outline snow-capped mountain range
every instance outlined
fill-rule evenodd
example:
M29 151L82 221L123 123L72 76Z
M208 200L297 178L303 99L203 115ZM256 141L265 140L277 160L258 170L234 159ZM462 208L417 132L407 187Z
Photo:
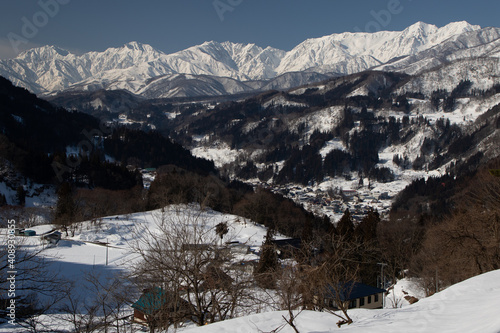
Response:
M426 23L419 22L402 31L384 31L373 33L344 33L306 40L288 52L270 47L263 48L256 45L210 41L173 54L165 54L149 45L132 42L117 48L110 48L102 52L89 52L79 56L54 46L46 46L26 51L15 58L0 61L0 74L16 84L40 95L51 95L63 91L93 91L101 89L112 90L122 89L148 98L235 94L263 90L270 88L286 89L330 76L350 74L370 69L397 71L413 74L453 61L471 57L500 57L500 28L484 28L464 22L455 22L440 28Z

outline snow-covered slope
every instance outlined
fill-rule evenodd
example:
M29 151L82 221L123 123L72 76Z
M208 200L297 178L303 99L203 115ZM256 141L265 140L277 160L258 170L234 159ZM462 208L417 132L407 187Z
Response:
M444 89L450 92L455 88L460 81L465 80L469 80L473 85L474 89L485 90L489 89L493 86L500 83L500 58L469 58L455 61L451 63L437 67L431 70L422 73L411 78L408 83L402 86L397 92L401 94L408 92L419 92L429 97L432 92L440 89Z
M433 332L496 333L500 332L500 318L497 313L500 306L500 269L475 277L453 286L437 294L401 309L365 310L350 310L354 323L348 326L344 326L339 330L336 325L338 318L330 314L319 312L305 311L297 317L297 327L300 332L309 332L324 333L338 331L355 333L360 332L383 333L398 332ZM292 328L286 325L282 316L288 317L286 312L271 312L239 318L206 326L182 331L188 333L235 333L269 332L283 325L282 333L294 332Z
M143 94L149 97L165 97L190 96L204 94L215 95L239 93L247 90L284 89L322 79L328 76L356 73L370 68L415 73L455 60L471 57L498 57L500 53L500 28L481 28L465 22L455 22L440 28L419 22L402 31L384 31L373 33L343 33L307 40L287 52L270 47L264 48L251 44L211 41L171 54L166 54L148 45L132 42L116 48L110 48L102 52L89 52L79 56L53 46L46 46L26 51L14 59L0 61L0 74L17 85L22 86L37 94L52 94L69 89L86 91L123 89L136 94ZM180 82L175 74L218 77L202 84L197 80L184 81L180 87L168 80ZM186 84L194 84L194 88L182 88ZM162 84L157 84L160 77Z
M494 58L498 58L500 54L500 28L486 28L484 29L471 31L452 36L441 43L437 44L432 47L415 54L409 54L406 56L378 67L377 70L404 72L408 74L415 74L457 60L471 58L489 57Z
M57 246L48 248L43 252L47 266L59 272L60 276L74 282L73 293L88 293L85 277L90 271L96 276L112 278L123 271L127 271L136 258L129 248L142 234L133 231L148 227L153 233L159 220L165 218L174 222L180 219L199 219L204 221L207 237L219 237L214 233L215 225L221 222L227 222L229 227L227 238L258 249L266 233L264 228L237 216L210 211L200 211L196 206L169 206L162 214L161 210L122 216L114 216L101 219L99 223L86 222L78 224L73 237L64 237ZM468 332L495 333L500 332L500 318L497 311L500 306L500 269L464 281L419 302L399 308L392 308L388 305L385 309L373 310L355 309L348 312L355 322L348 326L343 326L341 330L354 333L361 332ZM269 332L283 325L282 333L294 332L286 325L282 316L287 316L287 312L267 312L238 318L200 327L187 326L176 331L189 333L230 332ZM311 332L324 333L337 331L336 323L339 318L324 312L303 311L297 318L297 326L300 332ZM71 322L62 314L48 313L38 318L47 331L71 331ZM19 325L13 326L6 323L0 325L0 332L19 333L27 330ZM48 224L30 228L40 235L50 232L55 227ZM33 249L43 246L38 236L24 239ZM249 260L254 254L248 254L238 260ZM5 241L6 229L1 229L0 236ZM131 309L127 308L123 315L130 314ZM105 242L109 244L108 248L102 246Z
M163 220L167 223L163 225L168 228L177 223L184 223L188 226L198 230L207 243L215 239L217 243L221 240L214 230L217 224L223 222L227 223L229 231L224 237L224 241L234 241L253 250L259 249L266 234L266 228L241 217L208 210L200 210L199 205L172 205L160 210L100 218L99 221L77 223L72 226L69 237L63 233L61 241L54 247L43 243L41 236L49 233L56 228L52 225L41 225L29 227L38 234L33 237L16 237L17 242L34 251L43 250L44 264L49 271L56 272L63 281L72 282L72 296L85 295L79 302L98 292L88 279L91 274L105 283L103 279L111 280L122 274L130 273L131 266L139 256L131 250L135 246L141 246L141 241L149 235L161 234L159 227ZM65 311L59 312L51 311L37 318L46 332L73 332L74 328ZM17 324L11 325L0 320L0 333L27 333L27 328ZM253 253L235 253L232 259L236 262L246 260L255 260L259 257ZM7 228L0 228L0 242L7 244ZM123 318L131 314L134 310L127 305L123 310ZM132 326L132 331L136 332L141 331L141 325ZM109 332L115 332L112 328ZM18 295L22 293L19 289Z
M204 75L178 74L174 74L151 79L146 85L137 91L138 94L147 98L191 97L194 96L207 96L230 95L240 93L250 92L254 90L243 82L232 78Z
M110 48L102 52L90 52L79 56L53 46L47 46L26 51L14 59L0 61L0 74L11 80L14 84L23 86L36 93L48 93L64 90L73 86L78 86L81 90L110 89L124 89L134 93L144 88L145 82L149 79L170 74L180 73L198 75L209 75L234 78L242 80L271 78L275 76L274 69L278 64L285 51L269 48L263 49L253 44L219 43L212 41L169 55L155 49L149 45L132 42L118 48Z
M320 72L336 72L347 74L358 72L387 62L394 58L418 53L439 44L453 36L480 29L480 27L471 25L466 22L455 22L441 28L421 22L419 22L400 32L394 31L384 31L373 33L349 33L335 34L319 38L307 40L300 44L286 55L277 69L278 73L293 71L313 70Z

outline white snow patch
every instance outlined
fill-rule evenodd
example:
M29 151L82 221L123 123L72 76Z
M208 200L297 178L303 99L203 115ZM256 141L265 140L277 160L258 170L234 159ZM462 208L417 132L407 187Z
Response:
M367 87L363 86L363 87L358 88L346 96L348 98L358 96L368 96L370 91L369 91Z
M256 121L254 122L250 122L245 125L242 130L244 134L246 134L258 127L261 122L262 121Z
M500 333L500 318L497 313L500 306L500 269L478 276L455 285L426 299L399 309L389 309L371 310L359 309L349 310L349 314L353 319L353 324L344 326L339 330L336 325L339 318L324 312L303 311L297 318L296 322L299 332L307 332L324 333L341 331L351 333L365 333L435 332L450 333L462 332L467 333ZM293 329L285 323L283 316L287 317L289 313L281 311L258 314L182 331L188 333L231 333L236 332L240 333L269 332L283 325L282 333L293 333Z
M164 112L164 114L167 118L171 120L171 119L175 119L179 114L180 116L180 112Z
M324 158L325 158L327 154L334 150L338 150L347 151L347 150L342 141L343 140L337 139L339 138L335 138L325 143L325 147L321 148L319 152L323 159Z
M313 132L317 130L321 132L329 132L333 130L338 124L341 120L344 107L340 106L333 106L325 109L319 110L315 112L310 113L306 116L295 119L290 122L290 129L296 132L298 131L298 127L302 124L306 124L307 126L304 136L308 138Z
M277 106L298 107L305 107L309 106L307 104L291 101L287 99L282 95L278 95L280 96L274 97L270 100L261 105L265 108Z
M210 160L214 162L215 166L219 168L225 165L235 162L240 153L239 151L231 149L226 145L219 145L221 146L203 147L198 147L191 149L191 152L194 156Z

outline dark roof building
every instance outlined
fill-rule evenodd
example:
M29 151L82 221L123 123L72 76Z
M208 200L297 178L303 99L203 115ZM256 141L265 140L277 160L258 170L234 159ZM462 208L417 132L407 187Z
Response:
M62 236L61 232L57 231L55 231L53 232L42 236L42 238L52 244L56 244L60 241Z
M323 305L327 307L337 308L337 300L346 303L348 302L348 308L358 308L375 309L383 307L383 296L386 290L374 287L358 282L348 282L336 288L329 286L323 295ZM337 298L337 291L341 294Z
M294 253L295 252L301 249L301 239L299 238L289 238L291 239L272 240L272 242L276 249L278 256L282 259L292 258Z
M174 300L172 298L164 289L157 287L145 290L139 299L132 306L134 309L134 322L157 327L161 327L167 324L175 324L182 321L188 317L189 303L181 298Z

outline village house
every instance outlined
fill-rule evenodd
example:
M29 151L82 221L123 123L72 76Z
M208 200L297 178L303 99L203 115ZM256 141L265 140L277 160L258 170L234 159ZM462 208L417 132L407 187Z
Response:
M155 288L145 289L138 301L137 301L131 306L134 310L133 321L137 323L152 327L164 327L172 324L176 324L180 323L188 318L189 310L189 303L183 299L179 297L175 300L173 298L167 291L156 286Z
M321 306L333 309L338 309L337 300L339 299L350 309L358 308L369 309L379 309L383 308L383 296L386 290L374 287L358 282L350 282L345 284L340 288L341 292L340 297L337 297L336 288L329 286L322 296L322 302Z
M295 253L301 249L301 239L299 238L289 238L291 239L272 240L272 242L280 259L285 259L292 258L294 254Z
M53 232L42 236L43 240L48 242L49 244L56 245L61 239L61 232L57 231L55 231Z

